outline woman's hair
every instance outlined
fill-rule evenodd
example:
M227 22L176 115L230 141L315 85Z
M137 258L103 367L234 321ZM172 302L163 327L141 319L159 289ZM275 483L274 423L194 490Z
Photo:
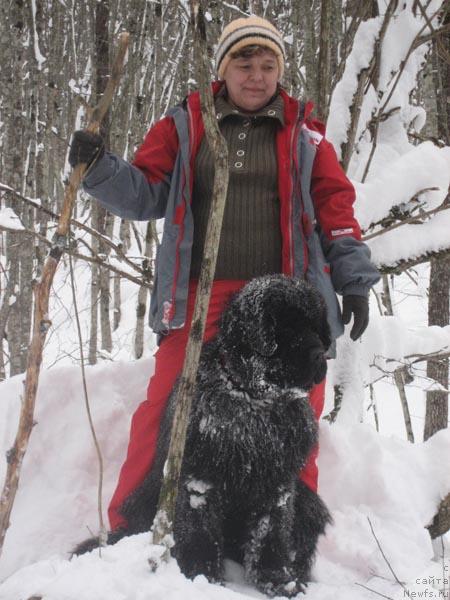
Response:
M244 47L234 52L230 53L230 59L243 58L249 58L256 55L260 55L266 52L270 52L276 59L276 55L274 51L266 46L261 45L257 44L253 44Z

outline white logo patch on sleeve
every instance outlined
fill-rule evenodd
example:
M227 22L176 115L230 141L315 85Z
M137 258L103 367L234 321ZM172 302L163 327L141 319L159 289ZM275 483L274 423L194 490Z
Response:
M344 228L333 230L331 230L331 235L334 237L351 234L353 233L353 228L351 227L349 228Z

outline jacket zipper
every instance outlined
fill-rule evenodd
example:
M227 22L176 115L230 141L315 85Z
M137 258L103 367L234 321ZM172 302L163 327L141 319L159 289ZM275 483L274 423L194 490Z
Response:
M294 141L296 138L296 134L298 126L299 107L298 105L295 123L292 129L290 144L290 163L291 167L290 171L291 187L291 205L289 213L289 227L290 242L289 246L290 250L290 275L294 275L294 237L293 222L294 200L295 192L296 176L295 178L296 168L294 150Z

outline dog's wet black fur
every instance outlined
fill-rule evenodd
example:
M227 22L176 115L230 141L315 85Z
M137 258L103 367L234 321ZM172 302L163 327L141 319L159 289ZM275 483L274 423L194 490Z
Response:
M298 475L317 439L317 424L308 400L308 391L326 375L325 353L331 342L323 299L315 289L304 281L279 275L253 279L232 300L222 316L217 336L203 347L195 397L190 418L177 504L173 552L183 573L190 578L202 573L211 581L222 581L224 558L229 557L243 564L247 580L269 595L294 595L303 590L309 578L318 538L330 520L330 515L322 500L299 479ZM127 529L110 533L108 543L113 543L124 536L149 530L155 516L169 443L175 395L171 394L162 423L154 466L142 484L125 502L121 512L128 523ZM75 553L88 551L97 545L95 538L79 545Z

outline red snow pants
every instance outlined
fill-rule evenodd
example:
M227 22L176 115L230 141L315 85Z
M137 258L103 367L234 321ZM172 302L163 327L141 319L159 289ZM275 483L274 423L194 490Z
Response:
M189 289L186 324L190 324L180 329L174 330L164 337L155 355L155 370L147 388L147 399L139 405L132 418L127 457L121 469L117 486L109 506L108 513L111 530L127 526L126 522L120 513L120 508L125 500L141 483L151 469L155 456L159 427L166 403L176 379L182 370L195 300L196 282L191 282ZM237 281L219 280L214 282L208 312L204 341L211 339L216 333L218 320L231 295L243 287L247 281ZM307 463L300 474L300 478L313 490L317 490L318 472L316 462L318 446L312 451ZM313 388L310 393L310 402L317 419L320 417L324 403L325 380Z

